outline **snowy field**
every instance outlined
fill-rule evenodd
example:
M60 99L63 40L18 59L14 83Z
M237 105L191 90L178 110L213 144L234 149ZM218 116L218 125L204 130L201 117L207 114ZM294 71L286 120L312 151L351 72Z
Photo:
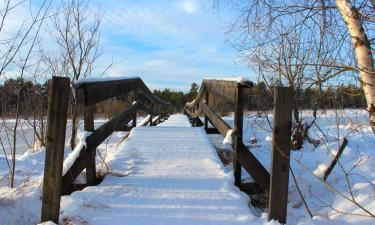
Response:
M305 141L302 150L292 152L291 159L291 166L296 177L296 181L300 189L313 218L310 217L296 187L296 184L291 175L289 183L288 224L317 224L321 225L348 224L375 225L374 215L375 211L375 137L371 129L368 125L368 117L366 111L352 110L347 110L340 112L328 111L320 114L316 122L317 126L313 126L310 131L310 137L322 141L317 147ZM39 221L40 211L40 196L45 152L42 150L37 152L27 151L17 157L16 168L16 180L17 188L11 189L6 186L7 182L8 168L3 155L0 156L0 224L34 224ZM268 170L270 168L272 136L271 132L272 116L256 116L251 113L244 121L244 142L265 166ZM106 162L113 160L122 145L126 145L127 141L119 143L126 134L119 132L113 134L112 138L99 147L99 151ZM337 151L339 141L346 136L349 142L338 163L325 183L321 180L323 173L332 160ZM249 209L249 217L252 213L260 218L253 224L266 224L266 213L258 213L253 209ZM222 137L210 135L210 139L214 146L221 148L229 148L222 144ZM312 113L307 111L302 115L305 121L312 121ZM97 157L98 170L106 170L101 158ZM92 206L87 205L93 213L97 210L105 210L96 205ZM224 168L225 174L231 174L231 164ZM75 219L73 224L86 224L84 220ZM225 117L226 122L233 123L233 118ZM244 179L248 179L244 170ZM164 157L161 151L159 157ZM131 166L130 164L125 164L124 167ZM169 159L167 154L164 159ZM95 124L101 124L101 120ZM94 197L85 196L90 199ZM271 222L267 224L278 224ZM153 224L147 222L143 224Z

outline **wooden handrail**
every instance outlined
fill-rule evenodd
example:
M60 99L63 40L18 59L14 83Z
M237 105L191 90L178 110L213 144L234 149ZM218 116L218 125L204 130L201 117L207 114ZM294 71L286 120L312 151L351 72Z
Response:
M90 157L95 157L95 153L96 149L105 139L109 137L112 132L117 130L134 118L138 111L143 111L151 115L158 115L164 117L168 115L171 110L171 104L162 100L153 94L141 79L137 77L131 78L120 78L112 80L102 79L82 79L72 85L76 89L76 93L82 92L85 108L89 108L101 101L114 97L125 95L131 92L136 93L137 100L127 109L120 114L114 117L92 132L86 139L86 146L83 146L78 157L63 177L61 193L66 194L71 192L73 182L78 175L89 165L92 166L89 168L95 168L95 161L91 165L86 162L90 161ZM142 101L147 99L147 103ZM95 180L95 175L93 179Z
M255 85L250 81L244 81L242 82L227 80L205 79L202 82L200 89L196 97L192 102L188 102L185 104L185 108L191 108L195 106L200 102L201 102L207 91L208 92L217 95L225 99L233 102L236 101L236 90L239 88L251 88Z
M78 157L72 165L68 170L63 176L62 181L62 185L61 194L67 194L71 192L73 182L78 175L84 170L86 165L85 163L89 153L93 151L106 139L111 135L113 131L117 130L120 126L129 121L138 110L143 111L152 114L156 114L152 109L140 101L136 101L132 105L117 116L111 119L92 132L90 135L86 137L86 146L83 146ZM163 116L165 114L158 114Z
M92 105L98 102L103 101L110 98L128 94L128 93L133 91L137 91L137 93L142 94L153 103L159 105L163 105L170 108L170 103L162 100L153 94L151 90L147 87L141 78L137 77L132 77L130 78L124 78L112 80L102 79L89 79L83 79L73 83L73 87L77 90L81 89L84 90L84 94L85 98L84 100L86 105Z
M223 136L227 136L228 131L232 129L223 119L210 108L207 102L207 94L212 94L217 95L226 100L236 103L236 105L240 105L243 103L237 104L242 99L238 96L242 94L241 89L254 87L252 82L244 82L240 83L236 81L218 80L214 80L204 79L196 98L191 102L185 104L184 111L186 114L192 118L198 118L203 113L211 123ZM238 139L239 136L242 137L242 126L240 127L241 131L237 131L233 127L234 131L232 134L232 140L234 140L233 147L235 150L235 161L241 165L254 179L261 188L266 191L269 191L270 176L269 172L264 167L261 163L247 148L242 142L242 138ZM206 99L203 100L204 96ZM242 121L240 121L241 125Z

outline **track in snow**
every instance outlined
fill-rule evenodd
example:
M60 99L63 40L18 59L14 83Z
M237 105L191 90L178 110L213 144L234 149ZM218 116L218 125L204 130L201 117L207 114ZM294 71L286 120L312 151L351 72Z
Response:
M135 127L126 141L112 154L108 164L110 171L121 173L131 173L124 177L119 177L108 175L100 185L93 187L88 187L83 190L62 198L62 212L61 219L69 220L76 224L117 224L132 224L137 225L154 224L177 224L181 225L188 224L216 224L262 224L264 220L253 216L249 208L248 197L237 189L233 184L232 174L225 173L218 158L203 129L190 127L188 119L182 115L172 115L162 126L152 127Z

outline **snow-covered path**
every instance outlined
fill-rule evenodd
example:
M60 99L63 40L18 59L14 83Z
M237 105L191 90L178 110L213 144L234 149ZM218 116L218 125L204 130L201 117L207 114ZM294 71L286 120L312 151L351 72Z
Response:
M201 224L226 224L264 224L264 219L253 216L248 204L248 197L241 192L233 185L232 174L224 171L214 149L208 139L202 128L189 127L189 122L185 116L179 115L173 115L162 126L152 127L138 127L133 129L129 137L111 154L107 164L112 174L129 174L125 176L118 176L108 175L100 185L93 187L88 187L69 196L64 196L61 203L62 209L61 221L70 221L74 224L132 224L136 225L177 224L181 225L186 224L196 225Z

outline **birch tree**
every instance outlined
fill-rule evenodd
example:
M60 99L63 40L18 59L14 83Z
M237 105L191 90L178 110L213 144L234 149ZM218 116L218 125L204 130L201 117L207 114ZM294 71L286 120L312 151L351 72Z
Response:
M257 73L267 72L274 75L266 77L266 82L280 77L280 69L286 66L295 71L298 67L304 69L302 74L306 82L302 85L308 85L320 88L329 81L340 78L340 82L352 83L359 80L364 90L372 128L375 133L375 115L374 98L375 90L373 53L375 36L375 13L373 1L367 0L352 1L348 0L304 0L300 1L296 0L281 1L265 0L248 1L236 0L232 1L216 0L214 5L218 7L224 6L228 7L238 15L232 22L228 33L230 43L237 49ZM274 54L272 49L276 48L281 54L282 49L289 51L289 43L277 46L278 42L291 34L298 34L297 48L302 50L292 55L292 60L284 55L277 61L273 71L261 71L264 65L258 62L264 62ZM295 83L290 81L287 76L281 76L283 84L295 87ZM306 58L304 49L308 50L311 56Z
M356 57L357 61L357 65L365 95L367 103L368 110L370 115L370 125L375 133L375 75L374 62L372 53L371 44L369 40L364 27L362 23L361 15L351 1L352 0L337 0L336 3L338 9L346 25L353 44ZM371 18L375 21L374 17Z

